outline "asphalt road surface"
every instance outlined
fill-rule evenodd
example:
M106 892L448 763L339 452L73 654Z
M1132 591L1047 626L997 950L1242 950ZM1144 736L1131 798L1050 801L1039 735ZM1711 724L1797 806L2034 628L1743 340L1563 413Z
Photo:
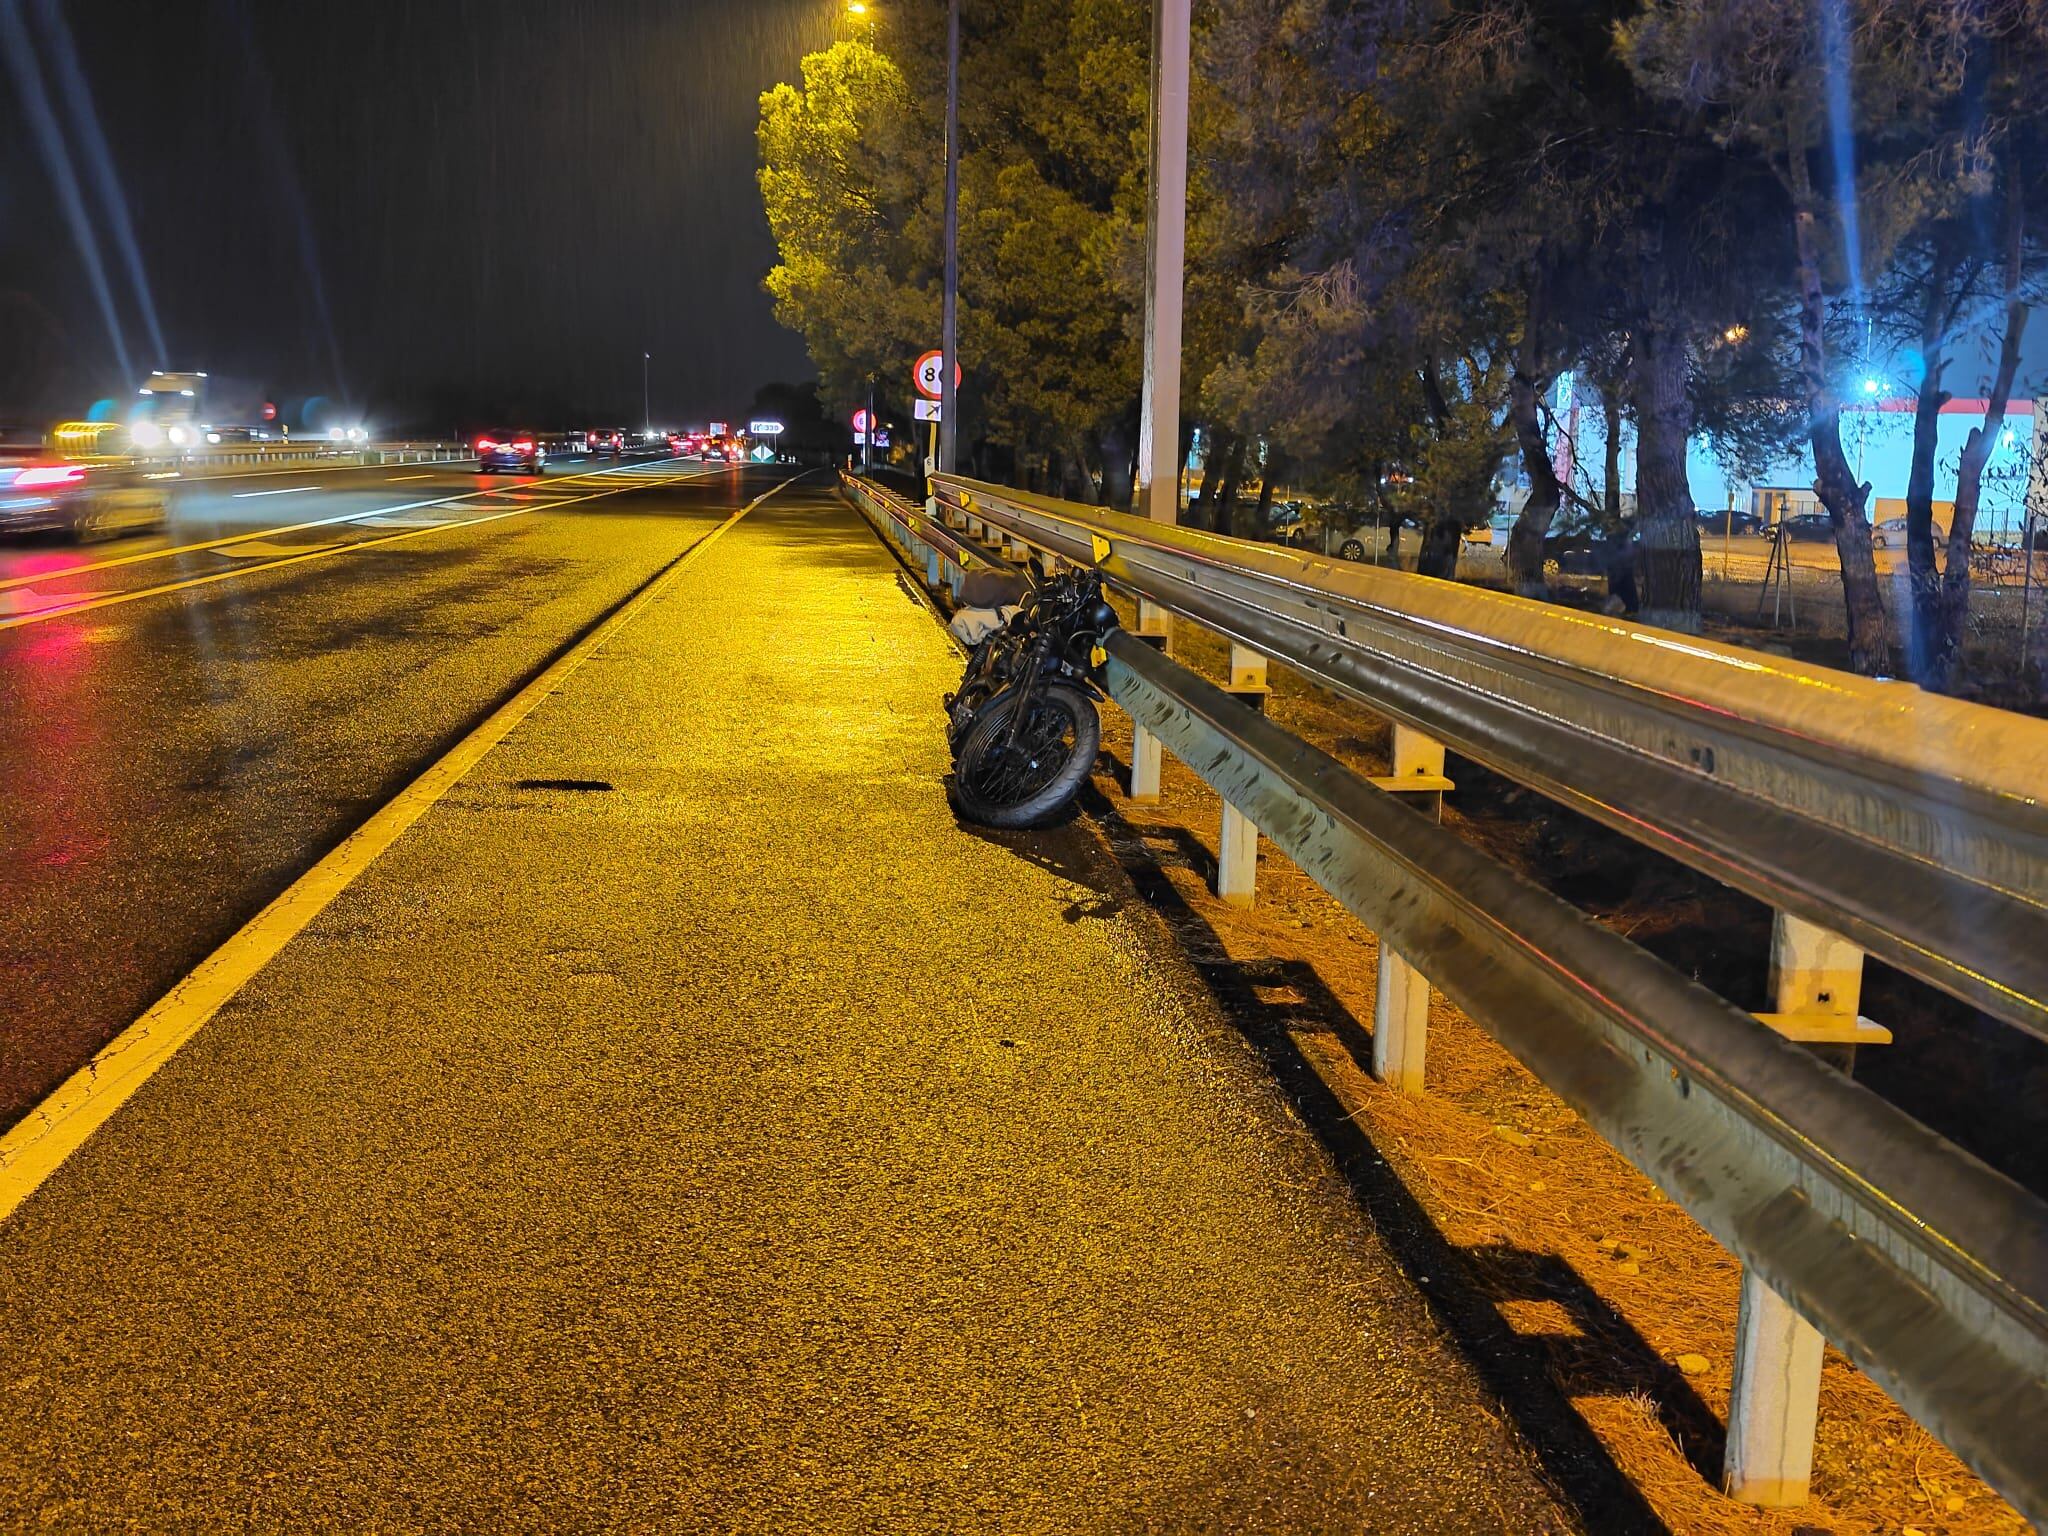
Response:
M0 1227L0 1523L50 1530L976 1532L1562 1532L1579 1527L1423 1302L1429 1277L1402 1274L1341 1176L1084 825L995 839L947 814L938 697L959 663L872 533L816 478L780 489L678 566L584 664L348 887ZM450 555L450 624L487 640L517 623L460 601L465 586L503 584L510 615L597 581L592 544L633 566L760 482L731 476L495 526L493 552ZM462 639L421 618L428 578L386 570L393 608L372 628L342 622L380 583L349 580L260 675L283 711L343 703L293 676L339 666L362 713L460 712L459 688L424 683L393 636L426 627L443 668ZM333 801L313 758L374 755L347 727L312 724L321 746L282 747Z
M15 1121L335 842L556 652L733 508L789 473L661 459L612 461L551 462L544 476L482 475L458 465L300 466L175 484L166 533L80 547L46 540L0 543L0 1130Z

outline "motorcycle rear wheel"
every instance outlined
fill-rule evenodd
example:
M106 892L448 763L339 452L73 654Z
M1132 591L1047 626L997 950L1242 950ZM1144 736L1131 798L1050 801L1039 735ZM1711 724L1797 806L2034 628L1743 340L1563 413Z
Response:
M960 746L953 782L954 799L964 818L997 829L1028 829L1053 819L1075 797L1092 769L1100 744L1100 720L1093 702L1079 690L1063 684L1051 684L1034 691L1030 711L1014 742L1007 742L1011 718L1018 706L1019 691L1010 688L982 707Z

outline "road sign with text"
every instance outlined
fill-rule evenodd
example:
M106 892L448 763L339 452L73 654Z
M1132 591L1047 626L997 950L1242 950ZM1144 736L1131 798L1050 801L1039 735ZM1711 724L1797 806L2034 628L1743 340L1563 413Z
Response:
M943 353L934 349L920 356L914 366L913 381L917 390L928 399L938 400L942 394L943 372ZM956 361L954 372L956 389L963 377Z

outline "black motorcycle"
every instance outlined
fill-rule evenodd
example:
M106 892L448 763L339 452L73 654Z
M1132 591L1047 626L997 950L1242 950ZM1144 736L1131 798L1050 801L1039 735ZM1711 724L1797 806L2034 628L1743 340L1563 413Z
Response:
M1103 696L1094 677L1094 653L1119 620L1103 597L1100 575L1091 570L1075 570L1038 580L1008 624L983 638L970 653L960 688L946 697L949 742L956 767L949 783L957 807L965 818L990 827L1010 829L1038 826L1057 816L1075 796L1093 766L1100 740L1100 720L1093 700Z

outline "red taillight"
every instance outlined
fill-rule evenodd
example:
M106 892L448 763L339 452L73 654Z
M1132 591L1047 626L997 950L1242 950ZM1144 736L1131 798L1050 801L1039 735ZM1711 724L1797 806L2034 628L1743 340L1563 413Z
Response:
M30 489L80 483L84 478L84 469L77 466L28 467L17 474L12 483L16 489Z
M529 440L522 440L513 444L515 451L526 453L532 452L535 446L533 442Z
M499 445L493 440L486 437L478 440L476 447L479 453L486 453L495 449Z

